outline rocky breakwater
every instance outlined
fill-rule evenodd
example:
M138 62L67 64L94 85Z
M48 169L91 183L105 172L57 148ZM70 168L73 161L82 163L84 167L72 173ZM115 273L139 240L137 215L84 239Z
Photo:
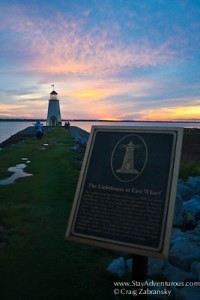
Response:
M200 299L200 177L190 177L186 180L179 180L177 191L176 204L175 210L172 236L171 241L171 245L168 262L162 262L163 266L163 271L162 273L166 279L177 282L185 282L185 286L182 288L176 289L177 299Z
M190 177L186 180L179 180L177 190L176 202L171 240L171 245L168 260L149 258L148 275L148 282L154 281L150 288L155 292L158 288L155 282L159 282L162 284L162 288L159 285L159 289L167 289L170 293L165 296L162 294L158 294L151 297L149 294L149 299L162 299L195 300L200 299L200 177ZM132 271L132 260L125 255L114 260L108 265L108 270L122 278L127 273Z
M0 149L2 149L7 148L11 146L12 147L19 143L31 138L34 138L35 136L35 126L30 126L18 132L7 139L1 143L0 144ZM44 127L44 133L53 129L50 127Z
M85 151L87 143L89 137L89 133L86 131L78 127L74 126L73 126L69 128L71 136L74 138L74 144L72 147L72 151L76 152L77 153L76 157L74 161L75 165L78 169L81 169L82 164Z
M25 129L18 132L7 139L1 143L0 144L0 148L8 148L8 147L16 145L18 143L33 137L35 136L35 128L34 126L30 126L26 128Z

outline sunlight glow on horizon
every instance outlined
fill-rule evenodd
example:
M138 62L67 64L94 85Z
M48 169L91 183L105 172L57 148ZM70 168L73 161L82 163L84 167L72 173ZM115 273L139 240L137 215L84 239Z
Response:
M3 38L0 50L1 57L3 57L0 76L0 86L1 90L0 101L0 117L11 117L46 118L51 84L54 84L60 101L61 115L62 119L96 119L119 120L163 120L186 119L200 119L200 66L200 44L199 35L200 21L199 17L200 9L199 1L170 2L162 0L154 4L147 1L113 0L102 2L94 1L66 1L59 0L55 2L30 0L27 4L24 0L10 0L8 5L7 0L2 0L1 5L3 13L1 17L0 33Z
M91 119L110 120L117 121L121 120L152 121L150 120L159 121L166 121L184 119L199 119L200 113L200 107L196 105L197 106L179 106L166 108L154 109L142 109L137 111L137 115L135 118L129 117L128 113L124 118L122 114L118 114L112 103L108 104L101 104L101 102L95 104L96 110L92 106L90 109L90 101L95 101L90 99L90 95L92 98L93 96L92 92L87 91L80 94L80 98L76 98L76 104L78 107L77 111L81 111L80 114L75 111L71 115L67 115L67 109L64 103L62 103L62 98L60 102L61 111L61 115L63 119ZM14 105L4 105L0 104L1 118L8 117L21 118L19 117L30 118L46 118L48 107L48 100L39 102L37 100L37 105L33 109L33 113L28 113L28 112L21 114L22 109L28 109L26 102L30 103L31 100L27 100L27 101L20 104ZM87 101L81 100L88 97L88 106L86 105ZM130 111L130 117L134 112ZM122 108L124 103L121 103ZM41 115L41 110L43 112ZM117 105L114 106L118 107Z
M159 110L155 110L143 111L141 113L142 117L137 119L138 120L143 120L141 121L149 120L153 120L157 121L161 120L168 120L189 119L199 119L200 113L200 107L198 106L189 107L185 106L179 106L181 107L171 108L163 108Z

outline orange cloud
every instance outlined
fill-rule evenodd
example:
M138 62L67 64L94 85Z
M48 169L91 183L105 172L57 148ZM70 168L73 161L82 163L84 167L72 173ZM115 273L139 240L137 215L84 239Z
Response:
M138 120L166 120L185 119L200 119L200 107L198 106L177 106L179 107L164 108L152 110L143 110L138 113L140 115L138 118Z
M155 83L145 80L130 80L126 81L118 79L110 79L112 78L100 79L95 78L91 80L74 80L73 82L69 80L69 84L66 80L66 84L62 84L62 89L61 93L63 98L68 97L73 97L80 98L80 101L85 101L85 98L92 98L95 100L102 99L106 99L109 103L109 98L116 96L124 95L129 95L130 99L133 97L143 97L148 96L147 88L153 87ZM68 85L70 89L66 89L66 85Z
M94 89L88 89L84 90L81 90L75 91L71 93L71 96L74 97L87 98L85 99L84 100L84 101L91 98L96 99L97 99L106 95L106 91Z
M21 117L23 115L24 117L28 117L32 116L28 113L27 112L26 114L27 110L25 105L8 105L0 104L0 106L1 116L8 117L10 116L15 117Z

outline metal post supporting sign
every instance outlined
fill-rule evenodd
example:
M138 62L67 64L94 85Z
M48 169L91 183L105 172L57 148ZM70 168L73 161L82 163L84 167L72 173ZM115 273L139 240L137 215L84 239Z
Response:
M147 294L145 293L147 288L146 281L147 283L148 267L148 258L147 256L133 255L132 258L132 282L134 286L134 295L132 295L134 299L137 297L139 297L139 299L147 299Z

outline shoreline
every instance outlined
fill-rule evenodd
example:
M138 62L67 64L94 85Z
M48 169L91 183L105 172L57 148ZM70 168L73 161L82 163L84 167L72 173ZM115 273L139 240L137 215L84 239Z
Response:
M33 126L31 126L19 131L13 135L12 135L7 139L0 143L0 149L8 148L9 147L13 145L15 145L23 141L34 137L35 135L35 127Z
M101 120L73 120L71 122L71 126L77 126L86 131L90 133L92 126L129 126L133 127L137 126L139 127L143 126L146 127L150 126L155 127L153 126L172 127L181 127L185 129L193 129L200 130L200 122L196 122L188 121L186 124L184 121L180 121L177 123L173 121L133 121L125 120L121 121L107 120L109 121ZM0 118L0 147L4 148L4 143L12 137L13 137L19 133L22 135L24 130L28 127L32 127L33 126L30 120L26 121L21 119L21 120L14 120L8 121L3 120L2 123ZM29 133L24 132L24 139L28 139ZM45 130L49 127L43 124L45 129ZM15 144L15 141L12 143ZM64 128L64 123L63 126Z
M127 122L127 123L131 122L136 123L134 122L147 123L145 122L154 123L189 123L200 124L200 120L198 119L191 120L193 119L185 120L125 120L118 120L100 119L62 119L62 122L68 121L73 122L113 122ZM41 122L46 122L47 120L42 118L32 119L25 119L21 118L17 119L7 118L0 118L0 122L35 122L39 120Z

